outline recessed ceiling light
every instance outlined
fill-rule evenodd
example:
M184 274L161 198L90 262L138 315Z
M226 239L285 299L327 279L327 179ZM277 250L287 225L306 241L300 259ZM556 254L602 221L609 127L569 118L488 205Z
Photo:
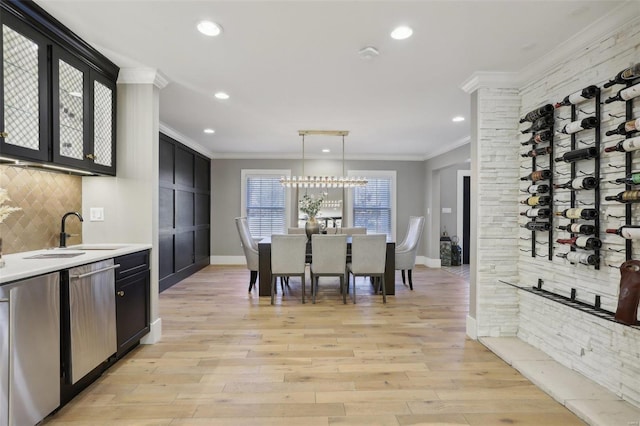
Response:
M206 128L205 130L204 128L204 133L209 134L214 134L215 132L215 130L210 128Z
M461 116L455 116L457 117L453 117L452 120L454 122L461 122L465 120L465 118Z
M222 100L226 100L229 99L229 95L227 93L223 92L218 92L213 95L218 99Z
M327 148L321 150L323 151L321 152L325 153L329 153L330 151L330 149L325 149Z
M197 24L198 31L205 35L210 36L218 36L222 31L222 27L214 22L208 21L202 21Z
M396 28L391 32L391 37L394 39L399 40L403 40L409 38L413 34L413 30L410 27L406 26L400 26Z

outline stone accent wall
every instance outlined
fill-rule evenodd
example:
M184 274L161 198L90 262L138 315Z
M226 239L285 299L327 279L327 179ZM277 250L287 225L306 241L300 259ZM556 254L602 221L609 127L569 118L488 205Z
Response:
M518 117L520 106L520 97L517 89L499 89L482 87L477 90L476 144L472 148L472 163L478 166L472 179L473 191L472 197L476 197L477 213L477 240L475 270L475 282L477 294L477 336L494 336L515 335L518 325L518 313L517 290L501 283L497 280L514 281L518 274L514 253L518 253L518 206L512 201L518 198L518 181L520 174L520 163L518 150L512 148L517 141Z
M544 351L562 364L579 372L636 405L640 405L640 329L628 327L598 318L528 293L521 292L519 308L520 314L518 337ZM592 84L600 86L625 67L640 61L640 23L636 20L590 46L565 57L564 61L536 80L527 83L521 90L522 102L521 115L540 105L559 101L567 95ZM595 295L601 295L603 308L612 311L616 309L620 274L617 268L624 260L624 238L602 234L603 243L601 267L599 271L583 265L572 265L557 256L551 262L545 257L532 258L529 253L521 251L518 257L519 277L514 281L523 286L534 286L540 277L544 282L544 288L568 296L573 288L577 289L577 299L593 304ZM613 185L607 181L624 176L624 169L614 168L624 164L624 155L620 153L602 153L600 158L601 170L601 230L620 227L625 221L614 216L624 216L624 206L615 202L604 201L604 197L624 190L624 186ZM616 143L624 137L618 136L605 137L605 132L624 121L624 103L617 102L602 106L602 148ZM602 100L618 92L623 86L618 85L602 90ZM633 205L633 224L640 224L640 206ZM570 107L564 107L556 111L557 116L570 118ZM635 241L632 258L640 260L640 241ZM593 132L586 131L577 138L589 142L593 137ZM593 167L587 162L578 164L578 169L588 173ZM640 170L640 155L634 154L634 170ZM570 249L556 244L554 253L565 253ZM521 240L519 249L531 249L530 241ZM554 230L554 239L568 237L565 232ZM525 151L515 140L511 143L513 151ZM558 190L554 198L570 197L568 193ZM583 109L593 111L593 102L584 102ZM554 210L568 209L569 204L556 204ZM563 137L555 142L568 145L570 137ZM559 177L556 173L556 182L568 181L570 176ZM524 238L532 236L530 232L522 230L520 236ZM635 107L634 116L640 118L640 107ZM556 172L570 170L562 165L556 168ZM511 202L515 205L525 195L520 195ZM546 254L547 246L539 246L539 251ZM556 124L563 125L568 121L557 120ZM530 159L521 162L530 167ZM555 219L554 228L560 222Z
M69 211L82 211L82 177L10 166L0 166L0 187L7 189L11 201L9 205L23 208L8 217L0 226L0 236L3 241L3 253L8 254L53 247L59 245L60 222L63 214ZM69 245L82 243L82 224L75 218L70 218L67 222L67 233L78 235L68 239Z

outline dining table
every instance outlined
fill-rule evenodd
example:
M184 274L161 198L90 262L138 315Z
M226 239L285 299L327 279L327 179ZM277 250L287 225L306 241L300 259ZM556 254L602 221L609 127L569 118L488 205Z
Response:
M258 243L259 267L258 275L259 283L259 296L271 296L271 236L261 239ZM387 295L395 295L395 241L387 240L385 264L385 275L384 275L386 291ZM310 263L312 259L312 248L311 241L307 241L306 250L307 263ZM347 258L345 258L345 266L350 255L351 249L351 236L347 236Z

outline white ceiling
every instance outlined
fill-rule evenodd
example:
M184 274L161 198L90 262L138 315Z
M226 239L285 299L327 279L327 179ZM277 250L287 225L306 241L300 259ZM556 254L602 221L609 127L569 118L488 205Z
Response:
M331 129L352 131L346 140L347 157L423 159L460 145L469 135L469 121L454 123L450 120L457 115L469 116L469 96L460 89L461 83L477 71L520 71L544 57L554 48L623 2L609 1L455 1L299 1L38 0L46 10L121 67L141 66L159 69L171 82L160 95L160 121L199 145L215 157L300 155L299 129ZM202 19L214 20L225 29L218 38L204 37L194 27ZM401 42L390 38L389 32L400 23L413 27L414 36ZM310 156L330 141L319 137L307 140L306 149ZM367 46L375 46L381 54L372 60L361 59L356 52ZM216 100L212 94L223 90L232 96L228 101ZM207 126L216 129L214 136L202 133Z

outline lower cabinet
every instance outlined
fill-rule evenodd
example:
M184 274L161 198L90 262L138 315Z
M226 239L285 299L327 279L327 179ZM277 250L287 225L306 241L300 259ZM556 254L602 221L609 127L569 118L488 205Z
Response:
M121 265L116 271L115 291L116 295L116 306L117 358L121 357L138 344L140 340L150 329L150 274L149 251L143 251L115 258L115 263Z

